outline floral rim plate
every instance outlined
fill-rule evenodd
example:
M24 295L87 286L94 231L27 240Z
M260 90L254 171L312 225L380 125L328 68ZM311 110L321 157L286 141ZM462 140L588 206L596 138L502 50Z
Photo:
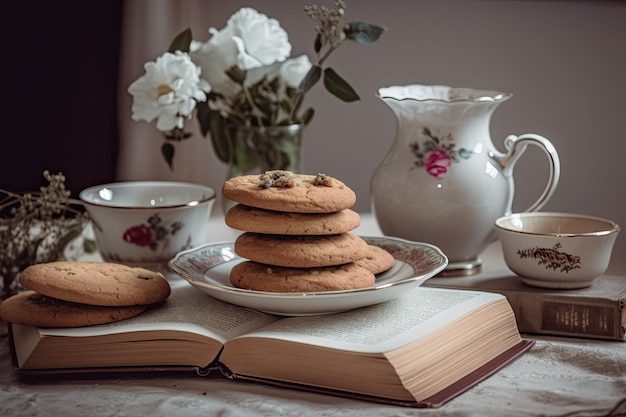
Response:
M168 264L169 268L196 288L219 300L273 314L292 316L330 314L375 304L390 300L421 284L446 268L448 260L439 248L428 244L413 242L397 238L381 237L362 237L370 244L384 248L394 256L395 264L390 270L378 275L374 286L355 290L351 290L305 293L279 293L255 291L236 288L229 282L229 274L232 267L245 259L236 255L233 249L234 242L208 244L178 253Z

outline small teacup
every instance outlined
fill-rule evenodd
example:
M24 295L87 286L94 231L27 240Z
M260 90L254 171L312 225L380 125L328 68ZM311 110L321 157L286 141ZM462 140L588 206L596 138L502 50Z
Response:
M614 244L620 230L618 224L606 219L578 214L536 212L514 214L500 218L495 221L496 230L501 242L505 261L508 267L526 283L538 287L567 289L580 288L590 286L595 278L603 274L608 268Z
M167 262L179 252L204 243L210 213L216 194L212 188L199 184L171 181L127 181L93 186L80 192L79 197L83 202L92 222L97 246L100 254L105 261L138 265L147 264L162 264Z

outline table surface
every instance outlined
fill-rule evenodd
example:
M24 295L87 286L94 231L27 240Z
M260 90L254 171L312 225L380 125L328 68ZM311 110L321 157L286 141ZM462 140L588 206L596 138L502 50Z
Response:
M530 351L489 378L438 409L416 409L378 404L261 385L198 377L163 377L143 379L124 378L22 382L14 375L6 336L0 342L0 415L5 416L165 416L313 416L493 416L626 416L626 342L530 336L537 341ZM493 243L482 256L484 272L502 271L510 275L503 261L499 243ZM215 217L210 222L208 242L232 241L238 234L225 226L221 217ZM354 232L364 236L374 236L382 234L371 215L362 215L362 225ZM612 274L626 272L613 269ZM167 279L180 279L169 275Z

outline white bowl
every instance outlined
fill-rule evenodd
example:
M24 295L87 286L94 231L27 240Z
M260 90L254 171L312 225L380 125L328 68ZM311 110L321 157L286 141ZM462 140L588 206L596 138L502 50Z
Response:
M603 274L608 267L612 250L620 228L615 222L602 218L577 214L537 212L514 214L497 219L495 224L502 246L504 258L507 266L527 284L539 287L569 289L586 287L591 285L594 279Z
M150 264L167 262L179 252L200 245L204 243L209 216L216 195L213 189L203 185L172 181L127 181L93 186L80 192L79 197L83 202L92 221L98 250L105 261L135 264Z

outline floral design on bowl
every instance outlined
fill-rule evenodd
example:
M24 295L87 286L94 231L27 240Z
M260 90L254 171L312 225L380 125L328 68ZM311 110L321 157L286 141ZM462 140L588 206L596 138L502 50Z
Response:
M184 222L176 221L168 225L163 222L158 213L149 217L146 223L132 226L124 231L123 236L123 241L142 247L148 247L155 252L161 244L168 245L170 236L174 235L184 227Z
M83 190L79 195L87 210L93 226L95 240L98 250L104 261L132 264L164 264L179 252L204 243L207 230L207 224L216 195L212 188L199 184L176 181L123 181L121 182L96 185Z
M551 248L541 248L535 247L528 249L518 249L517 253L521 259L530 258L539 260L538 265L545 265L545 269L559 270L562 272L569 273L572 269L581 269L581 257L558 251L562 246L560 242L558 242Z
M581 214L560 212L524 212L501 217L495 221L496 231L501 242L504 259L507 266L526 284L544 288L561 289L569 289L590 287L595 279L605 273L609 265L615 241L620 231L619 225L608 219Z
M460 158L465 159L469 159L474 151L464 148L456 149L456 144L451 134L449 133L441 137L435 136L428 127L424 127L422 134L428 138L421 145L416 141L409 145L413 154L416 158L415 163L415 167L425 167L428 174L438 179L442 178L448 171L453 162L457 163L460 162Z

